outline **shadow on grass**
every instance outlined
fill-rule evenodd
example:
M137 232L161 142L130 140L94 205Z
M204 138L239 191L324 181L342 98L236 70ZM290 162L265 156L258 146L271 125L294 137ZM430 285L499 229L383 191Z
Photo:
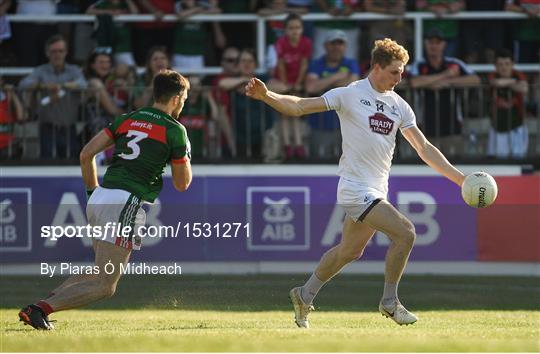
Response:
M188 276L181 276L126 276L121 279L115 296L83 308L88 310L97 309L102 310L163 309L225 311L291 311L287 295L290 288L303 284L306 279L306 275L300 275ZM400 299L409 307L418 311L445 310L540 310L540 279L531 277L422 276L411 276L404 276L399 288ZM383 276L363 275L340 275L335 278L322 289L316 301L316 308L326 311L375 311L382 292ZM41 299L65 279L57 278L18 276L3 276L0 280L0 308L18 308Z

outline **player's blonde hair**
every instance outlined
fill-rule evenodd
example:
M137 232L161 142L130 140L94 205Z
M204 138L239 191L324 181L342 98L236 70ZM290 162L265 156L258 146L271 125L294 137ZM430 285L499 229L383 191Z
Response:
M409 61L409 56L408 52L404 47L400 45L395 41L389 38L386 38L382 40L376 40L374 43L374 47L371 53L371 68L376 64L378 64L383 68L390 64L395 60L399 60L405 64Z

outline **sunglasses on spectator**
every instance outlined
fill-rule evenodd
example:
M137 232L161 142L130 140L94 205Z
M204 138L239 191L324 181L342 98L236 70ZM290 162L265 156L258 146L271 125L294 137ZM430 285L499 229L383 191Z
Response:
M110 47L97 47L94 49L94 53L97 54L104 54L111 55L112 53L112 48Z

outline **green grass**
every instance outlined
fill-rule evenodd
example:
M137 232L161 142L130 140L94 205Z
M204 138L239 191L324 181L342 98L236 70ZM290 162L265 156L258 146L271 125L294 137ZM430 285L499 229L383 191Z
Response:
M127 277L122 279L116 296L83 309L56 313L50 316L58 321L54 332L39 332L17 322L17 311L21 306L34 301L61 281L39 277L3 277L0 281L0 351L206 351L211 352L234 351L287 351L320 352L328 351L411 352L465 351L470 352L540 352L540 286L538 278L501 277L461 277L407 276L400 286L400 296L405 305L419 315L420 319L415 325L400 327L376 312L382 285L382 276L340 276L325 286L316 301L316 311L311 316L311 330L300 330L294 325L287 294L289 288L302 282L305 276L229 276Z

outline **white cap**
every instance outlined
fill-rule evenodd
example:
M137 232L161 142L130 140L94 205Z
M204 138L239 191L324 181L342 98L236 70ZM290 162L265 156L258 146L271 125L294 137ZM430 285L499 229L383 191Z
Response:
M337 40L340 40L346 43L348 42L347 36L346 36L345 32L344 32L340 30L332 30L332 31L328 33L325 39L325 43L330 42Z

